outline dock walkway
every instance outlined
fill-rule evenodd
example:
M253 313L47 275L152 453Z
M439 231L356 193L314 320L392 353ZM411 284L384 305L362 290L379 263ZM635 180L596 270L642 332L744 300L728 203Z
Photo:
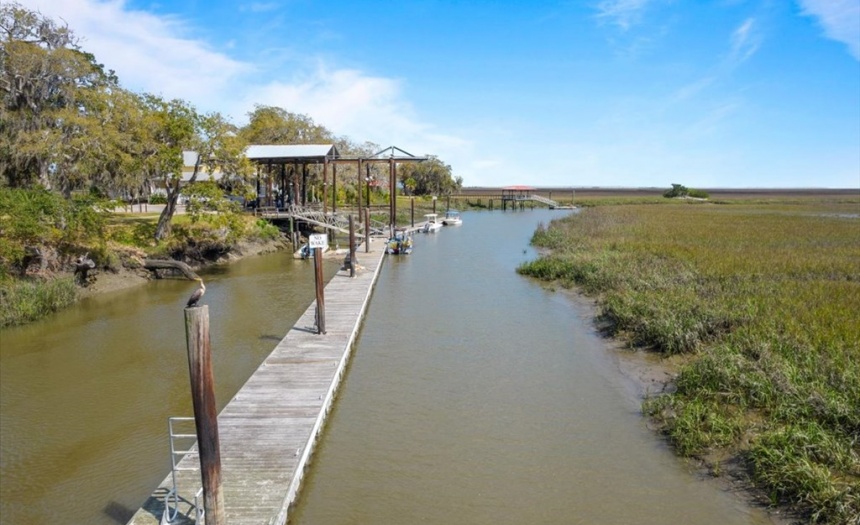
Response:
M355 278L349 278L349 271L339 271L325 287L325 335L315 334L315 300L218 416L224 501L227 522L231 525L265 525L286 523L288 511L297 494L304 473L346 367L384 257L385 242L377 241L368 254L362 246L356 253L358 265ZM180 514L170 524L177 525L194 523L195 513L191 503L201 484L199 471L177 471ZM131 519L128 525L159 525L164 509L164 497L173 485L169 474ZM180 468L199 466L196 453L185 457L179 464ZM165 439L165 455L169 452Z

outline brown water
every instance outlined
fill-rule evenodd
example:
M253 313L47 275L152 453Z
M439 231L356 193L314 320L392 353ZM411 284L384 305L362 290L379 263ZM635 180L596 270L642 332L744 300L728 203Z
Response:
M534 256L527 243L536 225L567 212L465 213L463 226L417 237L413 255L386 259L345 384L341 390L291 522L302 524L496 524L515 523L760 524L768 521L713 484L695 477L644 425L635 399L588 321L589 312L513 272L517 264ZM166 417L190 414L182 306L194 284L177 280L152 283L137 289L95 298L43 321L0 333L0 522L11 525L124 523L169 471ZM226 403L313 299L312 264L279 254L248 259L206 275L218 400Z
M38 323L0 331L0 523L14 525L124 523L169 472L166 417L191 414L182 306L196 284L183 280L162 280L129 290L92 298ZM253 257L205 274L207 292L203 302L209 305L217 401L223 404L229 400L314 299L312 262L295 260L287 253ZM335 262L325 265L330 277L337 269Z
M464 225L417 237L413 255L386 260L353 360L290 522L298 524L616 524L769 524L765 514L750 509L736 496L693 474L645 425L629 387L590 323L590 312L514 272L516 265L535 256L527 244L537 224L567 212L546 211L463 213Z

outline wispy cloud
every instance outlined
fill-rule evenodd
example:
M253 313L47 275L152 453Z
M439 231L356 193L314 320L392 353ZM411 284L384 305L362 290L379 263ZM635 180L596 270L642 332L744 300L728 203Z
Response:
M860 3L856 0L799 0L803 15L814 17L822 27L826 36L831 39L844 43L853 57L860 62Z
M759 34L755 29L755 20L752 18L747 18L733 33L731 37L731 45L730 62L734 65L740 64L750 58L758 49L761 43L761 38Z
M281 5L277 2L255 2L248 4L244 4L240 6L240 11L248 11L256 13L267 12L278 10Z
M63 20L82 41L82 46L108 68L116 71L123 85L130 90L186 100L202 111L220 111L241 125L255 104L279 106L292 112L306 114L335 133L360 142L371 141L386 145L390 141L421 154L434 153L444 158L456 156L469 147L469 142L451 134L440 133L418 116L410 104L399 79L369 75L359 69L345 69L303 56L301 61L291 60L289 50L278 52L281 59L290 62L285 67L273 68L235 59L210 48L206 42L195 38L193 28L177 18L130 10L124 0L28 0L28 8L35 9L56 20ZM249 10L268 9L276 4L259 2L244 5Z
M193 31L182 20L172 17L157 16L146 12L129 10L123 0L98 1L90 0L28 0L28 6L56 20L65 22L80 39L82 47L95 55L97 61L116 72L124 86L135 91L148 92L170 98L182 98L208 110L215 109L222 94L239 79L255 70L254 65L235 60L228 56L213 50L204 42L189 36Z
M597 15L598 19L605 19L626 31L640 20L643 12L654 0L601 0L595 7L597 11Z

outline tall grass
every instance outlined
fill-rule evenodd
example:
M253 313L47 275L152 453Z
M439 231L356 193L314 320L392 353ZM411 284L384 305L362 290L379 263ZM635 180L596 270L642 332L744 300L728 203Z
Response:
M77 289L72 277L43 281L31 280L7 280L0 283L0 327L10 326L24 323L41 318L73 303L77 300Z
M612 334L662 353L689 355L673 393L645 400L644 411L656 420L680 454L703 457L714 451L743 458L752 478L777 502L796 505L806 510L811 522L860 523L860 217L860 201L817 202L807 199L797 203L706 205L634 205L595 207L538 229L533 238L534 244L552 249L550 254L519 268L521 273L568 284L598 297L599 313Z

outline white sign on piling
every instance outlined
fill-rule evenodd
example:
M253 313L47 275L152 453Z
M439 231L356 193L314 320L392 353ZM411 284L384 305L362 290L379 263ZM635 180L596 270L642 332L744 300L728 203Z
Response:
M326 248L328 244L327 234L310 234L308 245L310 249L321 248Z

